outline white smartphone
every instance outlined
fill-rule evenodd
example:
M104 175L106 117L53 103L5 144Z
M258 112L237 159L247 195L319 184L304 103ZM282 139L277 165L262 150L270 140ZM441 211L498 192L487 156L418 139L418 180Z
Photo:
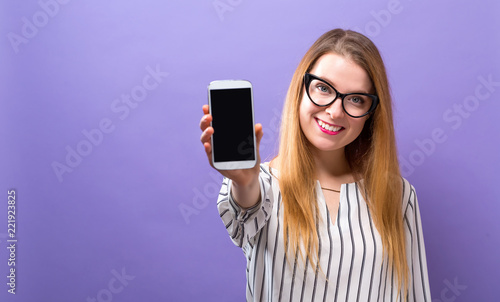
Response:
M222 80L211 82L208 87L209 110L212 117L211 126L215 129L211 138L212 148L212 161L215 168L222 170L245 169L251 168L255 166L257 160L255 131L254 124L254 118L252 86L250 82L245 80Z

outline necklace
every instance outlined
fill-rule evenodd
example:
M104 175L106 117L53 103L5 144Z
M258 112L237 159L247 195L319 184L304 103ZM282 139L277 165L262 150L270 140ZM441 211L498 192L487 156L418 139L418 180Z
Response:
M321 187L321 189L322 189L335 192L340 193L340 192L341 191L332 189Z

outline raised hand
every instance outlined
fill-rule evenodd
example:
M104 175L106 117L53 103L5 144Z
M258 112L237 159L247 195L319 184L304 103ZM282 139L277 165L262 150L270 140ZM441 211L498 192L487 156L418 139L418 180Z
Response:
M242 208L253 206L258 200L257 199L260 192L258 181L258 177L260 169L260 151L259 153L260 142L263 136L262 124L256 124L255 129L257 148L257 159L256 164L253 168L249 169L223 170L216 170L225 177L230 178L233 182L233 195ZM209 105L203 105L202 109L204 114L200 122L200 128L202 132L200 139L203 145L210 165L215 169L212 162L212 155L211 136L214 132L214 128L210 126L213 117L209 113Z

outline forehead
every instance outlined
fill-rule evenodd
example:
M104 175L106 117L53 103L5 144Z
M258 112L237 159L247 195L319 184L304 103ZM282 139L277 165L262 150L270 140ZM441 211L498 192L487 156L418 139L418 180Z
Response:
M344 93L355 92L362 92L369 93L373 90L372 87L371 80L365 70L351 60L343 56L333 53L329 53L320 57L309 72L327 81L340 91Z

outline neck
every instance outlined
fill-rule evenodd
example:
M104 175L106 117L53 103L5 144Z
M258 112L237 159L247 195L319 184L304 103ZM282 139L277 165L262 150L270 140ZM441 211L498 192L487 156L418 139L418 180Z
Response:
M322 151L315 148L311 149L315 164L316 177L320 180L320 183L324 183L326 185L330 184L338 186L341 183L348 183L353 181L353 177L351 169L349 165L345 156L344 148L336 150L330 151Z

